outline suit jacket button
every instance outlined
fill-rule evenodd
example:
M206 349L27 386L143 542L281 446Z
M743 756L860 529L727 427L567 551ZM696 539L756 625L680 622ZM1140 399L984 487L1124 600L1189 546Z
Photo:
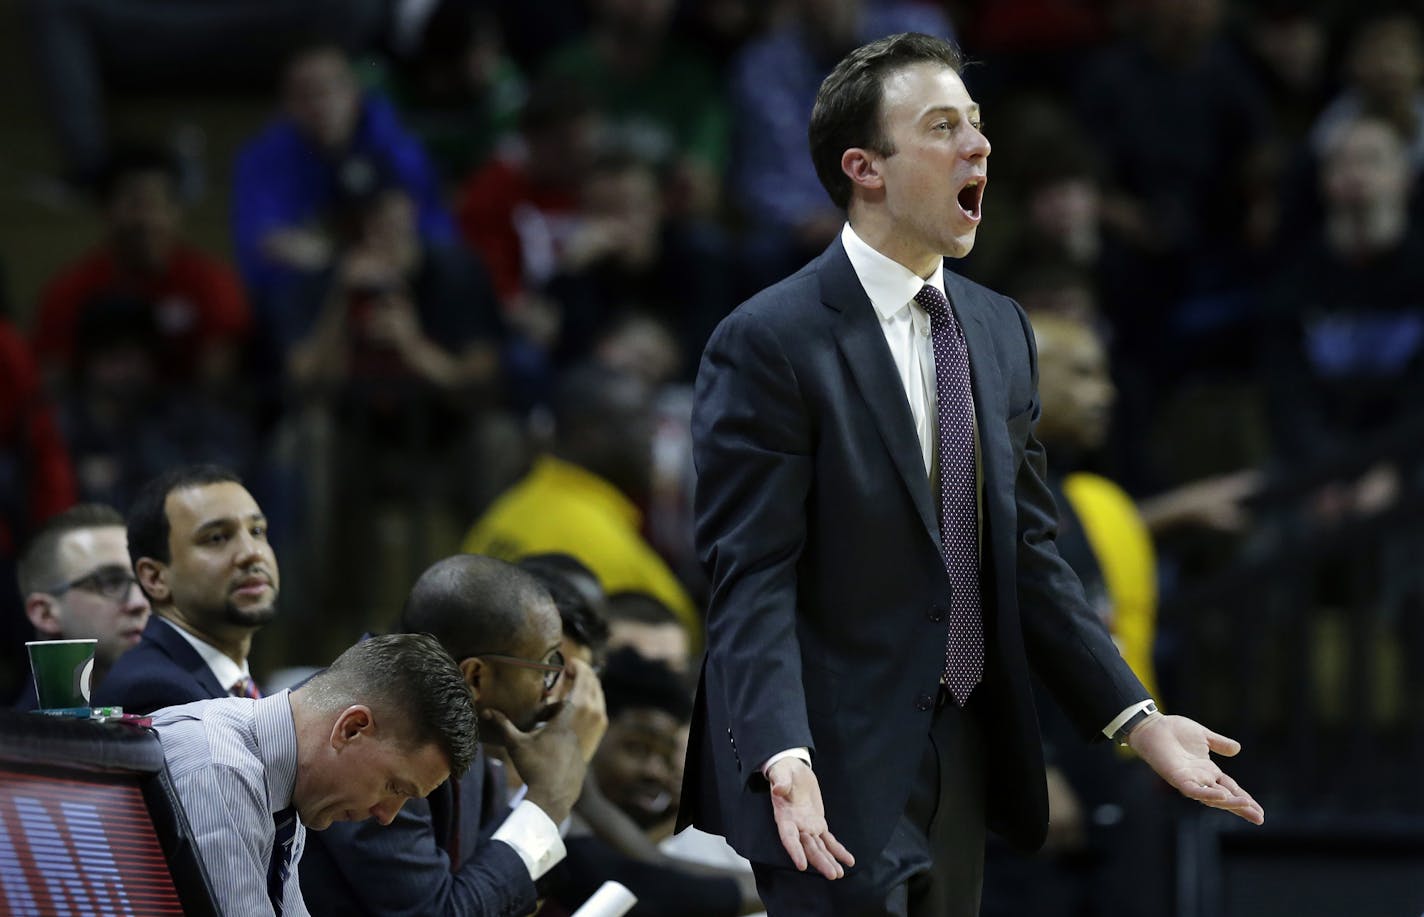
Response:
M934 704L933 698L928 695L920 695L916 700L916 709L920 711L928 711L932 709Z
M944 621L946 614L946 609L940 605L932 605L927 612L927 616L930 621L938 623Z

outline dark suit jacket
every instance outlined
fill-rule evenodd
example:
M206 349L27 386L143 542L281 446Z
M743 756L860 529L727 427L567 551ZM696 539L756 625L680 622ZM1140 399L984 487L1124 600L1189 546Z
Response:
M371 819L360 822L338 822L322 832L309 832L299 871L303 895L312 916L360 914L421 917L432 915L527 915L535 909L537 892L526 866L510 845L489 838L508 813L501 784L489 770L486 758L481 753L461 781L458 811L448 780L423 800L409 800L389 827ZM447 852L457 819L461 838L459 862L453 872Z
M753 862L789 863L776 834L761 764L775 752L809 746L832 832L856 855L868 859L883 846L904 806L927 740L944 657L950 584L941 559L936 509L906 397L878 320L839 240L805 268L747 301L721 324L707 346L697 380L693 418L698 548L713 585L707 616L708 646L696 702L679 820L723 835ZM1026 847L1041 844L1048 820L1042 754L1029 678L1030 662L1086 736L1096 733L1127 706L1148 697L1085 602L1079 583L1054 546L1056 511L1044 481L1044 453L1031 431L1038 414L1036 357L1026 316L1013 301L946 271L945 289L967 339L979 436L983 505L982 584L987 667L971 704L987 733L990 826Z
M36 687L32 675L27 675L21 692L13 704L13 709L23 712L29 712L39 709L39 704Z
M227 687L220 685L205 661L172 625L153 614L147 624L139 644L121 655L100 684L93 698L95 706L121 705L127 713L146 714L161 708L195 701L229 696Z

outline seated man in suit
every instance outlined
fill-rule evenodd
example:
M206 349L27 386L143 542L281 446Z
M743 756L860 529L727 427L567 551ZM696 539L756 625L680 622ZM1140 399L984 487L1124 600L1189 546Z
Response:
M338 825L314 839L302 872L303 892L313 914L430 915L527 914L537 906L535 882L566 854L557 825L568 817L587 769L581 737L604 729L603 697L596 676L584 661L562 657L560 617L546 590L529 574L501 561L477 555L457 555L435 563L415 582L400 620L404 632L433 634L455 659L487 729L482 741L501 745L525 782L526 793L511 810L498 775L480 754L467 774L440 787L427 801L413 803L384 829L369 822ZM561 703L554 701L565 678L573 682Z
M134 571L155 612L138 646L119 660L93 698L97 705L121 705L130 713L147 713L158 708L229 695L259 697L247 660L253 634L275 616L280 577L262 511L234 473L217 466L201 465L171 470L148 483L135 500L128 517L128 544Z
M182 803L221 913L247 917L307 915L299 878L306 829L323 832L335 822L369 819L389 825L407 800L420 799L466 771L476 751L477 722L470 695L453 660L432 637L423 634L376 637L357 644L299 688L259 699L219 698L159 710L153 719L177 796Z
M132 575L123 517L109 505L80 504L50 519L35 535L20 557L17 574L26 614L40 640L97 639L92 684L98 685L117 658L138 643L151 609ZM33 710L38 706L33 679L27 679L16 709Z

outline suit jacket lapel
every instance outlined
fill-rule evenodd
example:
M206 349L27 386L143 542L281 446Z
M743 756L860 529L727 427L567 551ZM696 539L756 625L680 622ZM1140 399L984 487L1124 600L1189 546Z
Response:
M192 646L176 631L176 626L154 615L146 626L144 636L152 641L178 665L191 674L214 698L228 696L229 692L228 688L219 684L208 665Z
M825 304L841 313L841 319L835 327L835 335L859 390L869 405L882 439L928 533L938 546L939 539L938 521L913 417L877 316L838 238L822 257L820 276L822 299Z
M992 493L998 482L998 471L1012 462L1011 450L1006 454L1007 445L1003 427L1003 383L995 353L993 338L984 316L985 305L981 297L974 294L962 278L946 269L944 273L945 286L951 305L964 333L971 366L971 385L975 406L976 425L980 439L980 462L986 493ZM985 500L986 511L993 501Z

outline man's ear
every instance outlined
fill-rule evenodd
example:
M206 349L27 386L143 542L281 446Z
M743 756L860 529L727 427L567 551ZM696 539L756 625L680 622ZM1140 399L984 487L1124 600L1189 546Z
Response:
M458 664L462 675L471 692L472 699L478 704L489 673L489 668L477 657L471 656L461 660Z
M59 603L52 595L37 592L28 594L25 599L25 613L39 635L46 638L62 638L62 623L59 617Z
M371 709L365 705L358 704L347 707L339 713L333 725L330 738L332 747L339 751L363 735L372 736L375 730L375 721Z
M168 582L168 565L149 557L142 557L136 563L134 569L141 588L152 602L168 602L171 597L171 592Z
M849 148L843 152L841 163L842 170L852 183L868 190L881 190L885 184L880 171L881 157L872 151L862 148Z

